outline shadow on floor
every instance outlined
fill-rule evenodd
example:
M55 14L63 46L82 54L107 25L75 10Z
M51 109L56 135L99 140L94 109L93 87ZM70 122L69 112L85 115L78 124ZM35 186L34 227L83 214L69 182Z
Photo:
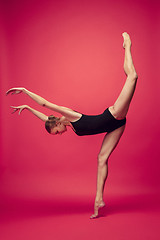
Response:
M121 196L117 196L110 198L108 198L108 201L105 206L100 213L100 215L104 217L114 214L126 213L130 212L134 212L147 211L147 212L160 211L160 195L156 194L146 194L142 195L130 195L124 196L126 195Z
M89 199L85 198L81 199L76 199L72 198L68 199L63 198L63 199L53 200L41 199L37 200L33 199L7 199L0 204L0 222L2 223L10 221L36 217L41 217L50 216L55 217L59 215L68 215L79 214L81 215L86 214L91 215L93 211L93 202ZM141 211L145 211L150 212L160 210L160 196L151 194L145 195L132 195L128 196L124 195L119 196L108 196L108 199L106 203L106 207L100 211L100 217L106 217L113 214L117 214L130 212Z

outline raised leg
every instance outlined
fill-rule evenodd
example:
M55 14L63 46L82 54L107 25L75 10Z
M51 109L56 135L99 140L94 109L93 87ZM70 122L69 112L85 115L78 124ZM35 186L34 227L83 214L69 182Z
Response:
M109 157L117 145L122 135L125 128L125 126L123 126L119 128L110 133L106 134L104 138L100 152L98 156L98 160L97 179L97 189L94 208L94 214L89 218L94 218L98 217L98 213L99 209L105 206L105 204L103 200L103 195L105 183L108 175L108 161Z
M138 77L134 66L133 63L131 52L131 41L129 36L126 32L122 34L124 41L123 46L125 50L124 67L125 74L127 75L127 78L123 88L119 96L114 104L114 105L109 108L110 112L112 113L114 117L118 119L122 119L126 117L129 107L131 101L135 90Z
M113 116L118 119L122 119L126 117L129 107L131 101L135 90L138 77L135 69L133 63L131 52L131 41L129 35L126 33L121 34L123 35L124 41L123 46L125 50L124 69L125 73L127 76L127 78L123 88L119 96L113 106L109 107L109 109ZM123 126L119 128L110 133L106 134L106 135L103 141L102 145L98 158L97 184L97 191L95 201L94 210L94 214L90 218L94 218L98 217L98 212L101 207L105 206L105 204L103 200L103 194L104 188L108 173L108 161L109 157L117 145L122 135L125 128L125 126Z

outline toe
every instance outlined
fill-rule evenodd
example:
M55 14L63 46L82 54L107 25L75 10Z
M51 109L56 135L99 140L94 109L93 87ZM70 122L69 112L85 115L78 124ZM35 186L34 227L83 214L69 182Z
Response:
M98 218L98 215L94 214L90 216L90 219L93 219Z

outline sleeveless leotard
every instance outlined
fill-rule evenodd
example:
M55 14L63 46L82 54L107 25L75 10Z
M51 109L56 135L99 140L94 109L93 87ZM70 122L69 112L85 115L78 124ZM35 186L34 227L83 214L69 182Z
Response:
M71 123L75 130L75 133L80 136L87 135L92 135L107 132L109 133L122 126L125 125L126 121L126 118L119 120L115 119L108 109L108 107L102 114L98 115L86 115L82 114L81 118L75 122L71 122Z

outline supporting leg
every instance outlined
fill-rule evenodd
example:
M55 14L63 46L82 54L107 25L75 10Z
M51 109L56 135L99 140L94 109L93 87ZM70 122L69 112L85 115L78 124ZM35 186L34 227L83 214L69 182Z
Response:
M123 46L125 50L124 69L125 73L127 76L127 78L123 88L119 96L113 106L109 107L109 109L113 116L118 119L122 119L126 117L129 107L131 101L135 90L138 77L134 67L131 52L131 41L129 35L126 33L121 34L123 35L124 41ZM98 157L98 161L97 182L97 190L94 209L94 214L90 218L94 218L98 217L98 212L99 208L103 207L105 204L103 200L103 194L104 188L108 173L108 160L110 155L113 151L117 145L122 135L125 128L125 126L123 126L106 135L102 144L101 150Z
M98 156L98 160L97 179L97 189L94 208L94 214L89 218L94 218L98 217L98 212L99 208L101 208L105 206L105 204L103 200L103 195L105 183L108 175L108 161L109 157L117 145L124 131L125 127L126 126L123 126L119 128L110 133L106 134L104 138L100 152Z
M133 63L131 52L131 41L129 35L126 33L121 34L123 35L124 41L123 46L125 50L124 67L125 74L127 75L127 78L123 88L119 96L114 104L114 105L109 108L110 112L112 113L114 117L118 119L122 119L126 117L129 107L131 101L135 90L138 77L134 66Z

